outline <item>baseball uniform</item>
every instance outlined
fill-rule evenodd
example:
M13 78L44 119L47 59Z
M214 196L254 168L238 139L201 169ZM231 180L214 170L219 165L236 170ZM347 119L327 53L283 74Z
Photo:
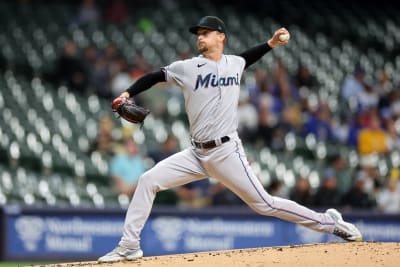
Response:
M246 63L243 57L232 55L223 55L218 62L212 61L202 56L182 61L177 61L163 68L167 81L176 83L182 90L185 101L185 108L188 116L192 146L160 162L144 174L140 179L134 196L128 209L124 227L124 233L119 246L135 249L139 247L140 233L149 215L156 192L185 184L190 182L209 177L215 178L235 193L253 209L258 213L297 223L318 231L332 233L334 226L334 222L330 216L324 213L317 213L292 201L272 196L267 193L249 165L240 139L237 133L238 121L237 110L240 88L240 80ZM215 142L215 147L203 149L202 144L209 144Z
M237 108L239 99L240 85L243 70L255 62L271 49L267 44L261 44L250 49L239 55L222 55L216 62L203 56L199 56L186 60L174 62L158 71L147 74L130 87L127 91L131 97L149 88L158 82L167 81L175 83L181 88L185 101L185 109L188 116L190 130L191 146L161 161L141 176L134 195L126 213L123 235L117 247L112 251L99 259L101 261L111 261L141 257L143 253L140 248L140 234L149 215L157 192L209 177L216 179L238 195L247 205L260 214L275 217L302 225L320 232L332 233L350 241L360 241L362 237L354 225L344 222L340 214L335 210L331 209L324 213L317 213L292 201L269 195L252 170L247 160L242 143L237 133L238 123ZM197 34L200 28L226 33L224 23L217 18L208 16L201 19L198 24L190 28L190 32Z

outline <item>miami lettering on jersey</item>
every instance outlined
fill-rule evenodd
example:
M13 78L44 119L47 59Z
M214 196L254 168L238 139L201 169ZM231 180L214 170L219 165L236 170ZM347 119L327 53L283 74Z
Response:
M218 79L216 75L211 73L209 73L203 77L201 74L197 76L196 84L194 90L195 91L199 88L208 88L211 84L211 87L226 86L239 85L239 76L237 72L235 76L221 77Z

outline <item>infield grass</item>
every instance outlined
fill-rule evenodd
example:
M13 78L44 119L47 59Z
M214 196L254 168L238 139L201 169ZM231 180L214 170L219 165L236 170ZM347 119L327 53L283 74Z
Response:
M0 262L0 267L20 267L25 266L40 265L51 264L51 262L19 262Z

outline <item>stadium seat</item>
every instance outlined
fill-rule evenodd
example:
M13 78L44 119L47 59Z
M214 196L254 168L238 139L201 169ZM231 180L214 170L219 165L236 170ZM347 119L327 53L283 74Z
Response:
M337 119L344 117L352 111L351 106L340 98L340 85L348 74L352 73L355 63L359 61L368 74L372 75L385 68L397 74L400 69L399 49L396 45L400 40L400 18L395 10L358 8L353 4L347 8L340 2L312 1L306 5L295 1L280 1L274 4L264 3L259 7L268 9L268 15L241 13L232 5L217 9L208 3L201 3L199 8L176 9L177 16L172 16L167 12L145 8L137 8L129 23L120 25L109 24L103 21L82 25L75 24L73 19L76 14L76 5L67 1L53 2L0 1L0 37L1 55L5 58L8 70L0 75L0 164L1 171L0 204L19 201L28 205L38 204L56 205L92 205L98 207L106 205L126 205L126 198L109 192L107 175L108 165L105 158L95 153L89 154L89 146L96 136L98 123L101 116L109 111L109 103L93 94L84 96L73 93L65 86L55 87L44 80L45 75L52 71L65 40L70 39L75 41L80 49L92 44L100 48L114 43L129 62L133 62L138 51L155 67L163 66L177 59L179 51L188 51L195 55L195 37L187 32L186 25L190 25L205 13L216 14L224 18L229 30L227 52L238 53L264 40L265 36L282 26L287 27L291 33L290 45L281 49L273 50L268 57L263 57L257 65L271 71L277 59L283 60L290 74L294 74L299 63L306 65L322 85L309 96L319 100L328 100L328 104ZM318 142L311 137L302 138L291 133L285 137L286 152L277 151L264 147L255 149L256 144L249 144L250 155L260 162L260 169L269 175L278 175L288 186L293 184L293 176L312 173L314 181L320 169L325 166L330 151L337 150L344 154L351 168L355 168L360 160L357 151L343 145ZM189 134L181 100L173 95L167 95L164 108L159 102L152 112L142 129L135 131L142 146L149 150L160 146L168 132L172 131L180 140L182 146L187 147ZM398 152L393 152L379 162L381 175L400 162ZM33 186L23 198L15 188L20 185ZM152 26L148 31L139 24L143 18ZM279 10L285 10L285 17L277 15ZM12 170L13 164L20 164L20 169ZM253 73L244 73L244 82ZM307 21L299 14L308 14ZM44 169L52 174L43 174ZM163 96L151 95L157 99Z

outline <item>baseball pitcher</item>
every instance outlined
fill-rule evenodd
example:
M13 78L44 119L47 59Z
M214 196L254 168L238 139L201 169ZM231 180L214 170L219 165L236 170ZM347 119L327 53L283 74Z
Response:
M352 224L343 221L341 214L332 208L323 213L318 213L292 201L269 195L251 169L247 160L242 143L237 133L238 121L237 110L242 72L275 47L287 44L289 33L285 28L278 29L269 40L238 55L224 55L223 51L227 38L226 28L222 20L213 16L202 17L196 26L189 27L189 31L197 36L197 47L200 55L187 60L177 61L156 71L145 75L112 102L115 110L128 99L150 88L158 82L175 82L183 91L190 127L191 146L161 161L140 177L136 190L126 214L122 238L114 250L99 258L99 262L108 262L134 259L144 256L140 246L140 234L149 215L157 192L209 177L217 179L241 198L246 204L261 215L271 216L302 225L317 231L334 234L348 241L362 241L362 236L358 229Z

